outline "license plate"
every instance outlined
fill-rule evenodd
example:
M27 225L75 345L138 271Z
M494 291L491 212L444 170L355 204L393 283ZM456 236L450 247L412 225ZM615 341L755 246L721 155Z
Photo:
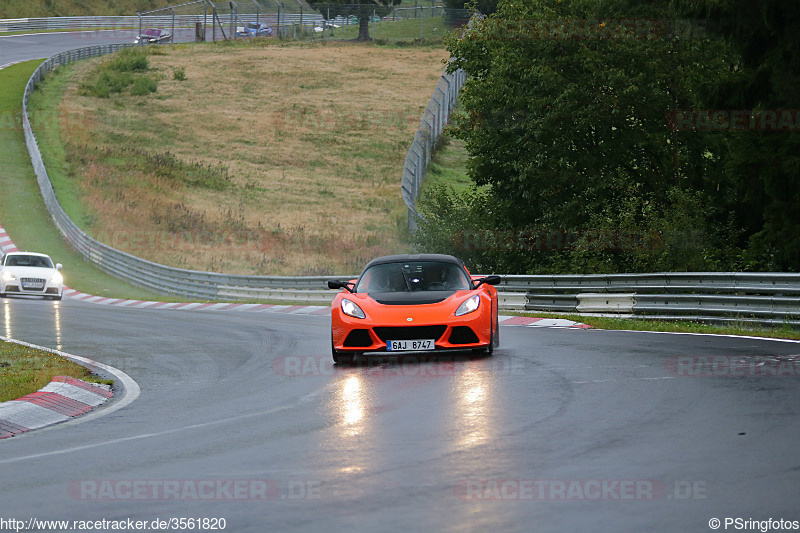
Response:
M42 282L24 282L22 283L23 289L40 289L44 288L44 283Z
M389 341L387 344L387 351L420 351L435 350L435 339L421 339L419 340L401 340Z

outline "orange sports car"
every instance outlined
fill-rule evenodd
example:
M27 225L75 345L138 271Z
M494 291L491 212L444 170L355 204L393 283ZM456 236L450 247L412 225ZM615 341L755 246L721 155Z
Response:
M502 279L498 276L471 276L463 262L453 256L436 254L381 256L369 262L357 280L327 282L330 289L341 289L332 302L332 356L336 363L352 363L356 355L366 352L419 352L439 350L475 350L490 355L499 344L497 293L495 287Z

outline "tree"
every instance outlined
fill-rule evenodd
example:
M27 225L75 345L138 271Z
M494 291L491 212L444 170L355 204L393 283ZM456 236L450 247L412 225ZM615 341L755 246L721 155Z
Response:
M467 9L472 8L485 15L493 14L497 9L498 0L444 0L444 4L447 8L454 9Z
M340 16L345 17L353 16L359 20L359 34L357 38L358 41L365 41L370 40L369 29L369 23L373 16L382 17L388 14L392 11L393 7L400 4L402 0L345 0L333 1L329 0L323 1L309 0L309 4L315 9L319 10L326 19Z
M711 29L727 41L738 55L734 67L739 75L718 85L706 104L712 108L755 110L797 110L800 99L800 3L792 0L681 0L680 5L686 15L707 18ZM745 229L744 236L752 268L800 271L800 233L797 229L800 218L800 124L794 124L794 131L739 132L730 136L726 165L727 175L734 181L737 192L737 218Z
M452 133L465 141L470 157L469 172L478 187L488 187L494 207L488 226L511 232L527 231L530 235L557 234L573 237L550 250L540 243L497 252L497 260L515 271L560 271L586 268L605 271L655 268L694 269L717 262L729 231L728 190L723 184L721 157L723 142L708 132L675 132L665 120L673 110L696 108L717 83L730 73L725 43L687 37L676 30L668 2L630 3L623 0L533 0L521 3L501 0L496 15L474 19L467 31L454 35L446 42L453 58L449 69L463 68L470 76L460 95L461 114L457 115ZM615 238L621 230L644 237L641 246L621 249ZM612 236L599 246L588 235Z

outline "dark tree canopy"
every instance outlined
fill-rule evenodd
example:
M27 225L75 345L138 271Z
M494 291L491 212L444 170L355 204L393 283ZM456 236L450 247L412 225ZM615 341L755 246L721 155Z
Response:
M315 9L319 10L324 16L334 18L338 16L355 16L359 21L359 34L357 40L362 41L370 40L369 31L369 23L373 16L382 17L390 13L394 7L400 4L402 0L363 0L323 1L309 0L308 4Z
M500 0L496 14L473 19L468 30L454 34L447 43L453 59L451 69L464 68L469 76L451 134L464 140L470 156L469 172L477 188L464 196L435 190L428 195L428 223L422 223L418 241L432 251L449 251L466 256L482 268L514 272L690 270L800 270L800 204L798 180L800 149L797 132L718 131L713 128L677 127L674 117L682 110L798 108L796 63L800 4L785 1L711 0L693 2L613 0ZM511 237L503 245L486 243L460 250L453 248L458 226L480 232L487 230ZM549 241L541 235L569 236Z

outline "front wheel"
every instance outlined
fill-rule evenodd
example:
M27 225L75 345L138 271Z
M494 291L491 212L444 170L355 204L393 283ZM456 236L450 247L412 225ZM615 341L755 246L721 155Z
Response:
M493 355L494 349L498 344L495 331L492 331L490 337L490 342L486 347L473 350L474 353L483 355L488 357Z
M352 353L345 353L337 351L334 346L332 338L331 340L331 350L332 356L334 363L341 365L353 365L355 357L356 354Z

